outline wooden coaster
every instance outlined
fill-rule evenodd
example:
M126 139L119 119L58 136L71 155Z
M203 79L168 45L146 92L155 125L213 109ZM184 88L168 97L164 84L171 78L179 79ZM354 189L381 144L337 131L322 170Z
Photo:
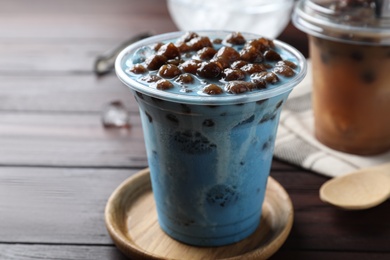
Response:
M106 226L111 237L118 248L127 256L133 259L224 259L267 259L280 248L286 239L291 229L293 221L293 209L291 201L288 195L281 185L271 177L269 177L260 225L253 235L237 243L219 247L197 247L184 244L172 239L162 231L158 223L150 180L149 169L144 169L126 180L112 193L106 205L105 214Z

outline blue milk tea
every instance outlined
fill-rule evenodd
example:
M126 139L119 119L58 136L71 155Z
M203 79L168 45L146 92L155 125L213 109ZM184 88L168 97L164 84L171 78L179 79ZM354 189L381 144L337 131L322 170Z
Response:
M303 56L293 48L283 43L267 39L257 35L215 31L204 32L179 32L155 36L129 46L118 57L116 65L117 75L132 91L139 105L153 189L160 227L172 238L185 243L198 246L218 246L238 242L253 233L258 227L272 160L274 144L281 109L290 92L305 77L306 65Z

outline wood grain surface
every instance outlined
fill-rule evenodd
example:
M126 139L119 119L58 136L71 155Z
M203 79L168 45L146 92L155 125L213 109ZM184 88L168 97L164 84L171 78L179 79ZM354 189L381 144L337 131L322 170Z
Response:
M120 183L147 165L142 132L136 104L126 88L117 79L114 73L98 78L93 72L93 64L96 56L113 48L130 37L140 32L150 31L160 33L178 30L169 16L165 0L0 0L0 260L61 259L98 259L121 260L126 258L114 245L107 232L104 221L104 209L109 196ZM328 178L274 159L271 174L288 192L294 207L294 222L290 235L282 247L271 259L390 259L390 201L370 210L356 212L342 211L320 201L317 190ZM131 127L127 129L106 129L101 124L102 109L111 101L121 100L129 111ZM280 38L295 46L307 56L307 37L290 24Z

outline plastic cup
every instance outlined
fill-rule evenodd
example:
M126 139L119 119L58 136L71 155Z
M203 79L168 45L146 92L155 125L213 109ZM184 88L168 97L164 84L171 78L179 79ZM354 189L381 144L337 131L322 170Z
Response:
M368 155L378 154L390 150L390 39L390 19L377 17L374 3L369 1L335 1L307 0L298 4L293 15L293 22L300 29L309 34L310 59L312 64L313 78L313 103L315 136L322 143L333 149L351 154Z
M276 49L283 50L285 58L297 62L296 75L277 86L257 92L219 96L195 95L165 91L149 87L136 80L127 73L128 61L139 48L159 42L173 41L185 33L177 32L152 37L129 46L119 54L116 63L116 71L120 80L131 89L139 105L153 190L160 226L172 238L188 244L200 246L220 246L240 241L255 231L259 224L264 197L272 160L275 137L282 105L290 92L303 78L306 72L305 58L293 48L275 40ZM223 38L229 32L196 32L200 35ZM254 35L243 35L248 39L261 37Z

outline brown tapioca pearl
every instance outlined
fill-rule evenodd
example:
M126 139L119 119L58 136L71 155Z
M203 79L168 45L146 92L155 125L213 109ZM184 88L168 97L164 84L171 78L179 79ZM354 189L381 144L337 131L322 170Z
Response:
M212 41L214 44L221 44L223 40L219 38L217 38Z
M222 79L224 79L226 81L239 80L243 80L245 77L245 73L239 69L235 69L227 68L223 70L222 75Z
M244 65L244 66L240 68L240 70L248 74L258 73L266 70L266 66L265 68L264 64L254 64L248 63L250 64Z
M281 56L275 51L273 50L268 50L264 52L264 56L267 61L278 61L282 60Z
M160 47L164 45L162 42L157 42L159 43L155 43L152 47L152 48L156 53L160 48Z
M197 33L193 32L186 32L185 34L180 37L177 41L177 43L188 42L193 39L199 37L199 35Z
M214 58L222 58L228 60L230 64L231 63L239 59L240 59L240 55L234 48L227 46L223 46L225 47L220 48L216 54L215 54Z
M220 76L223 69L223 68L221 64L217 62L203 62L199 68L197 70L197 75L203 78L210 79L221 77Z
M171 82L165 79L162 79L156 82L154 82L150 85L153 87L160 90L165 90L173 88L174 86Z
M257 77L253 77L252 79L251 77L251 81L254 85L255 83L256 89L265 89L267 86L267 81L266 83L265 79Z
M168 120L176 124L179 124L179 120L178 119L175 115L171 114L167 114L166 117Z
M225 89L228 93L237 94L243 93L249 91L250 91L255 88L255 85L253 83L244 81L231 81L225 85Z
M278 66L285 65L293 69L297 68L297 65L296 64L292 62L287 60L282 60L284 61L278 61L275 66Z
M244 48L247 48L252 46L253 47L257 49L255 50L262 52L262 53L268 49L269 49L269 47L265 45L263 41L259 39L255 39L248 41L244 46Z
M263 54L253 46L249 46L242 49L239 54L240 54L240 58L245 61L253 63L259 63L263 61L264 59Z
M188 60L179 65L179 69L183 71L183 72L190 73L195 75L202 62L198 60Z
M280 66L276 66L273 70L274 73L285 76L286 77L291 77L295 75L295 73L292 68L288 67L290 66L282 65L278 65Z
M145 111L145 115L147 116L149 122L152 123L153 119L152 117L149 113Z
M210 47L205 47L203 48L197 52L198 57L203 60L208 60L212 59L214 55L215 55L217 51L214 48Z
M221 94L223 93L223 89L220 87L214 84L209 84L203 88L202 92L206 94L212 95L216 95Z
M156 75L149 75L151 74L147 75L141 78L141 80L146 82L149 83L156 82L161 79L162 79L162 78Z
M216 57L218 58L214 58L209 61L214 62L220 63L219 64L223 67L221 68L225 69L230 67L230 62L226 59L222 57Z
M171 59L180 58L180 52L178 48L172 43L167 43L160 47L157 53L158 55L162 55L166 57L167 59Z
M135 74L142 74L147 72L148 71L143 65L139 64L136 64L130 68L129 71Z
M180 53L187 53L191 51L191 47L189 46L187 46L189 45L185 42L181 43L176 43L176 47L179 49Z
M197 51L205 47L213 47L213 46L209 38L207 37L201 36L203 37L198 37L191 39L188 43L188 44L192 50Z
M350 53L349 57L353 60L359 62L364 60L364 56L363 53L362 53L358 51L354 51Z
M148 57L145 62L146 65L149 70L157 70L163 65L167 62L167 58L165 56L161 55L151 55L153 56Z
M241 60L237 60L239 61L236 61L231 64L231 68L234 69L239 69L248 64L248 62Z
M181 73L180 69L176 66L171 64L167 64L162 66L161 66L158 72L159 75L164 78L173 78L181 74Z
M190 74L187 73L179 75L179 77L174 81L180 84L189 84L194 82L194 79Z
M234 32L226 36L225 41L232 44L237 45L241 45L245 44L246 40L243 35L239 32Z
M251 76L253 80L263 80L267 83L269 83L273 84L279 81L279 79L275 73L271 72L264 71L262 72L257 73L253 75L251 75Z
M282 105L284 101L282 100L280 101L279 101L275 107L275 110L279 109Z

